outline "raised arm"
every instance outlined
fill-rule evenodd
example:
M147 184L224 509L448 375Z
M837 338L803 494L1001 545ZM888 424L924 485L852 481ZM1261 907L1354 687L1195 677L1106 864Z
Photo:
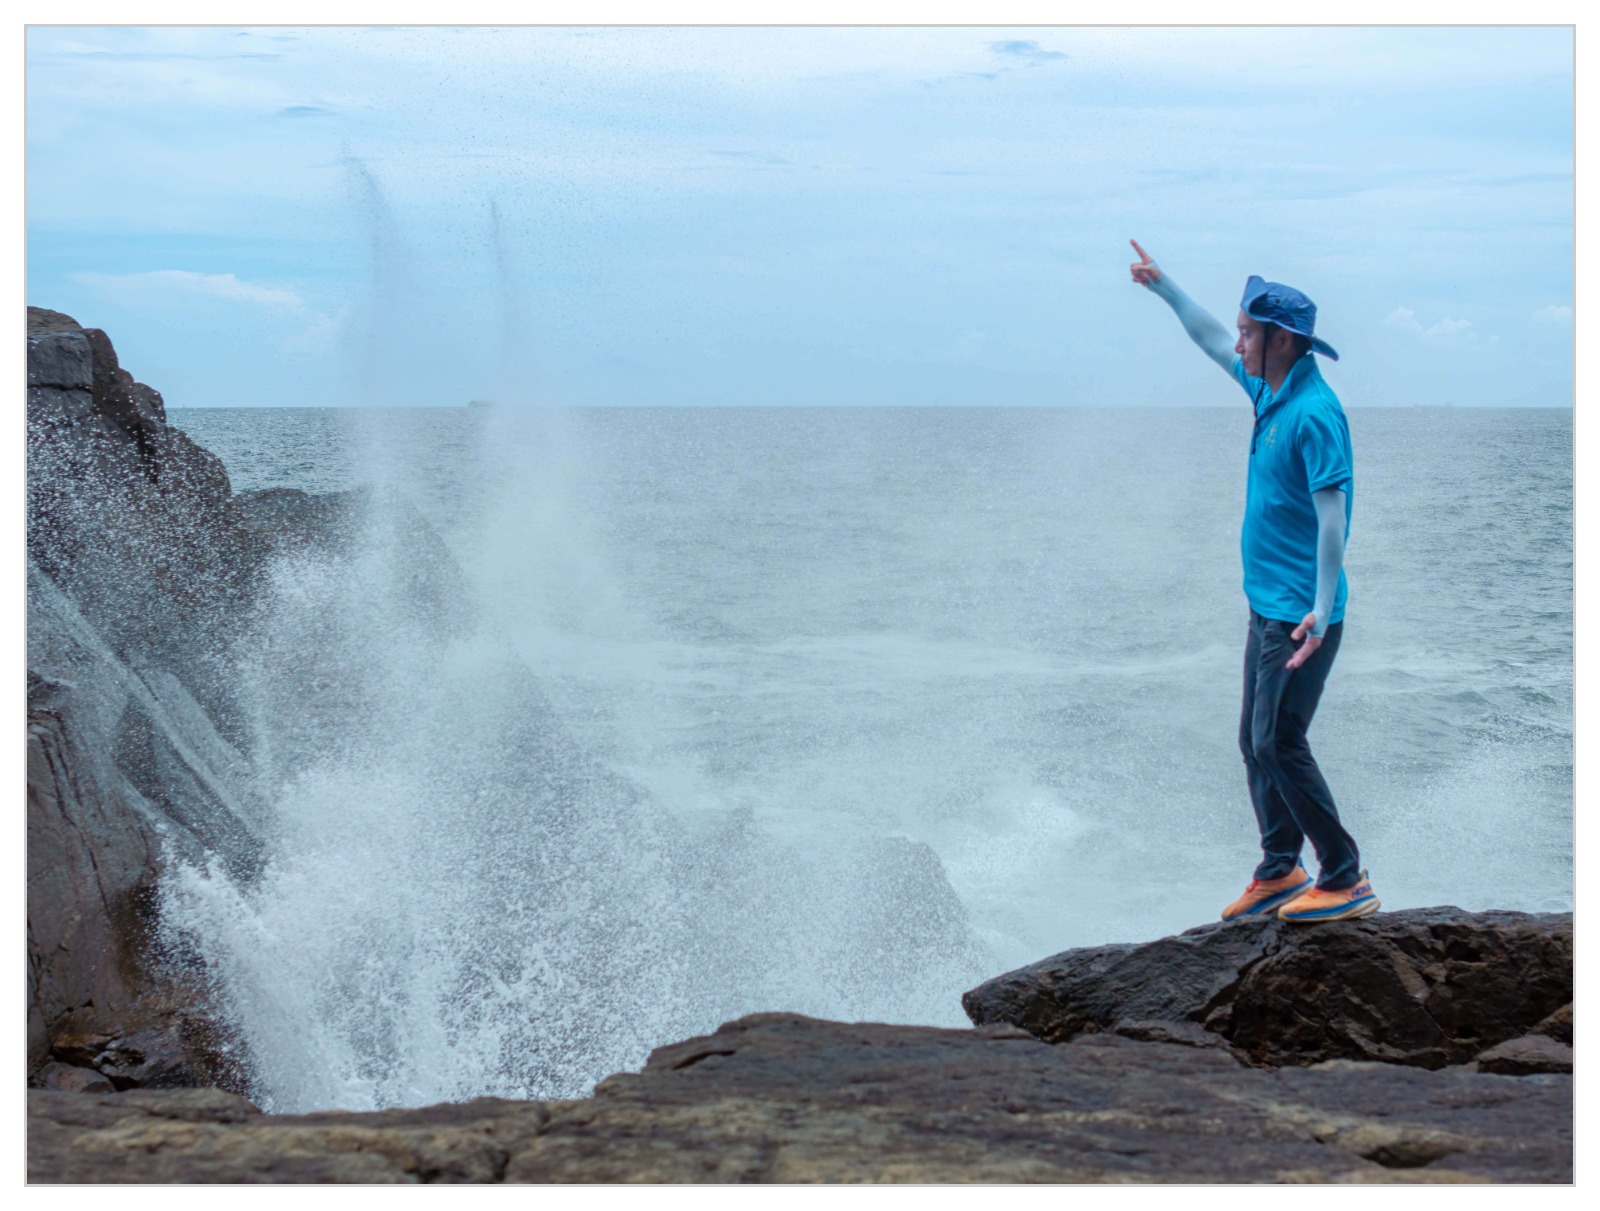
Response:
M1177 315L1189 336L1202 351L1226 371L1231 372L1235 354L1235 336L1222 323L1192 300L1150 257L1136 241L1130 241L1142 260L1130 266L1133 282L1143 285L1168 303Z

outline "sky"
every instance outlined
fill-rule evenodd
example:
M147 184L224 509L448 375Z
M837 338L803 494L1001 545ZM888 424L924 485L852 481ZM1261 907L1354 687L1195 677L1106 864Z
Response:
M1300 287L1319 304L1318 332L1342 354L1324 373L1347 406L1571 406L1573 401L1573 33L1570 28L770 27L764 28L32 27L26 36L26 299L108 331L126 368L175 406L457 406L472 398L550 405L1238 405L1238 389L1190 344L1165 304L1129 280L1130 237L1230 328L1245 277L1253 272Z

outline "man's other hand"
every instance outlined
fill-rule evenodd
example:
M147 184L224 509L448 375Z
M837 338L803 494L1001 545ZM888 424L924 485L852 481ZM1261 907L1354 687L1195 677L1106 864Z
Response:
M1316 613L1307 613L1302 621L1291 633L1291 638L1297 642L1304 640L1302 646L1296 650L1287 663L1288 668L1297 669L1322 645L1322 639L1310 633L1317 620Z
M1133 281L1148 288L1153 286L1155 282L1160 280L1161 272L1159 268L1136 240L1129 240L1133 247L1142 259L1130 266Z

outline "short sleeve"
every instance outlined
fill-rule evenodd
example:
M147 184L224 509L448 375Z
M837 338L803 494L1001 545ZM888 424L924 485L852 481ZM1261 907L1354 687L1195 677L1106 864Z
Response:
M1341 418L1319 408L1308 410L1301 420L1299 436L1299 447L1305 466L1309 490L1315 492L1348 484L1352 477L1348 435Z

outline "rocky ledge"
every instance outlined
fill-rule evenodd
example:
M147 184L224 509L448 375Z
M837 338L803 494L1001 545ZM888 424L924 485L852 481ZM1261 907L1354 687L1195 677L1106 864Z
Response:
M1494 1072L1572 1072L1572 914L1476 913L1442 907L1379 914L1361 920L1304 926L1269 919L1205 925L1152 943L1105 946L1068 951L988 981L962 997L974 1024L1007 1023L1054 1044L1101 1031L1133 1038L1224 1049L1246 1064L1276 1066L1345 1059L1435 1068L1470 1063Z
M1259 1182L1570 1182L1572 1078L1552 1075L1522 1077L1345 1061L1304 1068L1252 1069L1223 1051L1095 1034L1052 1046L1008 1025L959 1030L830 1022L766 1013L730 1023L713 1034L656 1050L641 1073L609 1077L585 1100L550 1103L494 1100L362 1114L263 1115L242 1098L212 1090L140 1090L108 1095L29 1091L29 1180L36 1182Z
M970 1030L828 1022L787 1014L758 1014L653 1053L642 1072L608 1077L588 1099L552 1102L479 1101L411 1110L272 1116L220 1090L29 1091L29 1179L38 1182L917 1182L1570 1181L1572 1164L1571 917L1432 908L1307 929L1257 922L1204 927L1152 943L1071 951L981 985L964 999L978 1026Z

